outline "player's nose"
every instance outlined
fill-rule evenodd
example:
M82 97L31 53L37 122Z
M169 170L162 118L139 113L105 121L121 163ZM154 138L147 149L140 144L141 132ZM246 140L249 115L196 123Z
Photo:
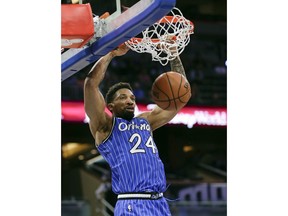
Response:
M132 98L127 98L127 102L126 100L127 104L132 105L134 104L134 100L130 99Z

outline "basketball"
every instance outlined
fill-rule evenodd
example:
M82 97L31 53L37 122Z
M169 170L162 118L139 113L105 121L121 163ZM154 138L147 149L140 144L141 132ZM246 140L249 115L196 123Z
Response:
M178 109L183 107L189 100L191 96L191 90L190 85L186 78L181 74L176 72L170 71L165 73L164 73L157 77L153 83L151 93L153 101L161 108L165 110L178 110Z

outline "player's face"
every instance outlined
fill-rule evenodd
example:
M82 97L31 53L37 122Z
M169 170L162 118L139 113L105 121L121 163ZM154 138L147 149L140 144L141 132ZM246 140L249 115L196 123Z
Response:
M131 120L134 116L135 106L136 105L135 100L136 99L134 94L128 89L119 89L115 94L115 96L113 102L111 103L112 107L112 112L113 112L115 116L123 118L127 120Z

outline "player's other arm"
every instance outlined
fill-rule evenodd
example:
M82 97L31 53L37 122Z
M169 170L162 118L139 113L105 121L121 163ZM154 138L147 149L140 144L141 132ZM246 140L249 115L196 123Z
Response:
M154 130L166 124L171 120L172 120L182 107L183 107L187 104L183 104L183 106L178 108L177 110L167 111L169 110L164 110L157 106L150 112L143 113L143 117L147 118L151 126L152 130ZM170 61L171 70L182 74L185 78L186 76L185 71L180 58L178 55L175 59Z
M97 61L88 74L85 80L84 85L84 109L90 120L89 124L91 132L94 138L95 138L97 131L101 131L109 122L109 116L105 112L105 101L103 96L99 89L99 85L103 79L108 66L113 57L112 53L108 53L108 54L102 57Z
M177 72L181 74L187 79L184 67L183 66L183 65L179 56L177 56L174 60L170 61L170 66L172 71Z
M108 115L105 111L106 104L103 96L100 91L99 86L104 77L108 67L112 59L116 56L124 55L128 51L128 47L122 46L115 50L114 50L102 57L97 61L88 74L85 80L84 85L84 105L85 111L88 116L90 120L89 124L91 132L95 139L96 132L104 132L110 129L112 125L112 117Z

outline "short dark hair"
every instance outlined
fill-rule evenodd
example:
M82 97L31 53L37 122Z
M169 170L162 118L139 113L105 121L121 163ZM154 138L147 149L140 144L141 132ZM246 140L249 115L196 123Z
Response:
M129 89L129 90L133 91L133 90L130 84L125 82L119 82L121 83L117 83L110 87L107 92L105 97L106 103L107 104L111 103L113 101L115 93L120 89L125 88Z

